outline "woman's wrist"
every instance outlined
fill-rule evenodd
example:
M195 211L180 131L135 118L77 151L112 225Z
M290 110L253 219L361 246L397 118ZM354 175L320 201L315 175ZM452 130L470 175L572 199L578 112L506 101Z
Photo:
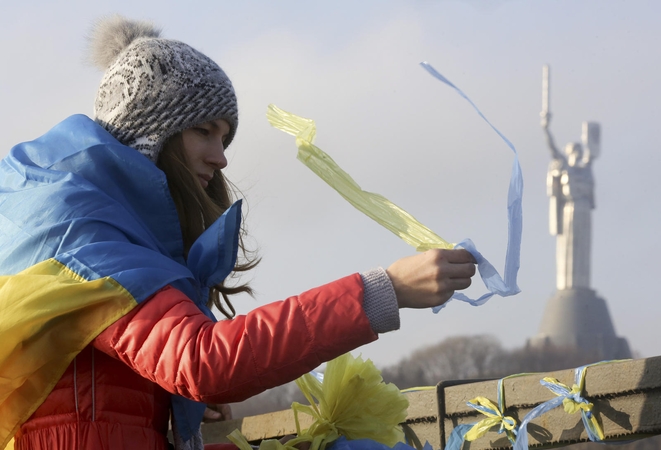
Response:
M383 268L379 268L364 272L360 274L364 285L364 293L363 308L367 316L373 331L376 333L383 333L399 329L400 325L399 311L396 294L391 281L386 272Z

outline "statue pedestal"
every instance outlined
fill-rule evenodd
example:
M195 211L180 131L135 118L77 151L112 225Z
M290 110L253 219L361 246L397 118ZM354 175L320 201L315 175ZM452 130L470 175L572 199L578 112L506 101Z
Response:
M618 337L615 332L605 300L598 296L594 290L586 288L571 288L557 291L554 296L548 300L538 334L527 341L529 346L538 348L550 345L562 348L579 348L587 352L594 352L597 359L603 360L632 358L627 339Z
M594 355L594 361L631 358L631 353L627 340L616 336L606 302L590 289L591 221L591 211L595 208L592 166L593 160L600 155L600 124L591 122L583 122L582 127L581 143L572 142L566 145L563 154L559 151L549 129L551 117L550 106L550 68L544 65L541 123L552 158L547 175L547 192L550 197L550 234L557 236L556 259L556 294L548 300L538 335L528 340L529 346L538 348L548 346L579 350Z

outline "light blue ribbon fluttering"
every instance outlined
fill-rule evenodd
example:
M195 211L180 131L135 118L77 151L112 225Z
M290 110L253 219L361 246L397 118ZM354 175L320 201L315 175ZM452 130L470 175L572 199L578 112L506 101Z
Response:
M458 244L457 247L463 248L470 252L476 259L479 273L489 292L474 300L461 293L455 293L452 298L469 303L474 306L482 305L495 294L504 297L514 295L520 292L517 282L517 275L520 264L520 257L522 226L522 204L523 182L522 173L516 149L510 141L495 127L489 121L467 95L425 61L420 64L433 76L454 89L460 95L470 103L476 111L503 140L513 152L514 156L508 194L508 241L505 261L504 280L490 262L480 254L471 240L467 239ZM436 313L441 310L448 302L432 309Z

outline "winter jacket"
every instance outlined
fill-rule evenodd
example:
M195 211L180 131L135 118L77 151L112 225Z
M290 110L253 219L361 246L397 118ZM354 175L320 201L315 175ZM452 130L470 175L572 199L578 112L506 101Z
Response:
M222 281L234 268L241 214L239 202L235 203L194 242L185 258L177 211L170 195L165 174L140 153L121 144L95 122L83 115L70 117L36 140L15 146L0 163L0 377L0 445L1 449L45 399L76 356L102 331L167 285L171 285L186 294L206 316L214 318L206 304L209 287ZM202 419L204 404L173 395L172 409L184 440L188 440Z
M111 325L77 356L45 401L21 427L15 438L17 450L102 449L166 449L171 392L205 403L224 403L241 401L264 390L290 381L328 360L376 338L362 307L362 284L360 276L356 274L297 296L259 308L245 316L214 323L178 290L168 287Z
M205 402L232 402L293 379L326 360L376 338L362 308L364 291L359 274L286 301L262 308L244 317L217 324L206 304L207 288L222 281L235 266L240 220L240 201L201 235L184 258L178 219L163 173L138 152L119 143L103 129L85 116L72 116L38 140L16 146L0 163L0 388L0 448L15 434L19 448L162 448L166 410L171 410L185 441L198 429Z

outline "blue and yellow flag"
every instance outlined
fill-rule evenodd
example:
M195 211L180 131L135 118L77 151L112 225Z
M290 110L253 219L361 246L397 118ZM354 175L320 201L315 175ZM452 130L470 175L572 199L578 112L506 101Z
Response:
M87 116L77 115L67 119L37 140L17 145L0 163L0 449L4 448L20 426L45 399L75 356L108 326L168 283L186 293L204 313L214 318L207 306L208 287L222 281L235 266L241 215L238 201L195 242L185 260L178 216L163 172L136 150L121 144ZM176 396L173 401L175 415L185 441L198 428L205 406Z

